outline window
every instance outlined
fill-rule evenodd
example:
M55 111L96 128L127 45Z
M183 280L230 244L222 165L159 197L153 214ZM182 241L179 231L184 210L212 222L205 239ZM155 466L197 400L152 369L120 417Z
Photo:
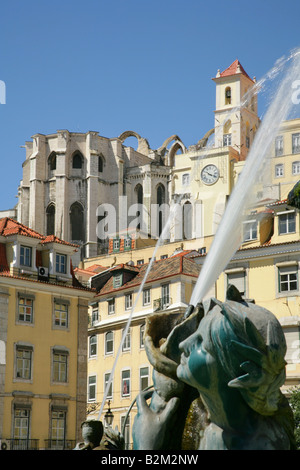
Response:
M284 175L284 165L282 164L278 164L276 165L275 166L275 177L283 177Z
M246 281L245 271L240 270L242 271L232 272L228 272L227 275L227 286L232 285L233 285L237 288L241 295L245 295L246 287L245 285Z
M292 173L293 175L297 175L300 174L300 161L296 161L292 163Z
M74 241L84 241L85 237L84 232L84 211L83 206L78 202L76 202L71 205L70 210L70 220L71 236L71 240Z
M225 92L225 105L231 104L231 89L230 87L226 87Z
M140 326L140 348L144 348L144 336L145 328L145 324L144 324Z
M104 393L105 393L109 382L111 373L106 373L104 377ZM107 392L107 398L112 398L113 394L113 380L111 380L108 391Z
M108 300L108 314L114 314L115 312L115 298L113 298Z
M286 363L291 364L300 363L300 342L299 337L300 339L300 333L299 326L291 325L287 326L284 326L283 330L286 341L287 347L287 351L285 357Z
M88 381L88 401L95 401L96 397L96 375L91 375L93 376L89 376Z
M55 206L54 204L50 204L47 208L46 213L46 226L47 224L46 233L48 235L54 235L55 233Z
M278 136L275 140L275 156L279 156L283 155L283 136Z
M114 288L118 288L122 286L123 276L123 274L121 273L114 275L113 280L113 286Z
M66 383L67 381L67 375L68 369L67 371L68 361L68 355L66 352L58 351L54 351L53 354L53 381L55 382Z
M22 266L31 267L32 263L32 247L22 246L20 248L20 265Z
M120 248L120 239L114 239L113 242L113 251L118 251Z
M122 348L122 351L130 351L131 345L131 334L130 327L125 337ZM124 329L123 332L124 334Z
M98 305L92 308L92 325L94 325L98 322L99 318L99 312Z
M143 303L144 307L145 305L149 305L151 301L151 291L150 289L146 289L144 290L143 291Z
M18 441L13 443L13 449L22 449L22 443L18 440L26 440L29 438L30 416L30 409L22 407L16 407L14 411L14 423L13 438Z
M128 310L132 308L132 293L130 293L125 295L125 310Z
M65 303L55 302L54 305L54 326L65 328L69 327L68 326L68 305Z
M290 266L286 267L280 267L278 271L279 275L279 292L289 292L293 291L298 290L298 270L296 266Z
M67 256L62 254L56 254L56 273L65 274L66 274Z
M98 172L101 173L103 172L103 167L104 167L103 163L103 159L100 155L98 158Z
M224 134L223 137L223 146L230 146L231 144L231 134Z
M89 357L92 357L97 355L97 336L95 335L93 335L89 337Z
M54 410L53 408L51 416L51 449L62 449L64 448L65 440L66 418L66 412L63 410Z
M169 288L169 284L164 284L166 285L162 285L162 304L161 308L163 309L169 306L170 305Z
M33 323L33 298L31 298L24 296L19 296L18 299L18 321L20 321L28 323Z
M124 249L126 250L130 250L131 248L131 239L132 238L128 237L124 239Z
M137 265L143 265L144 263L144 259L139 259L141 260L137 260Z
M292 135L292 152L293 154L298 153L300 153L300 133L297 133Z
M144 390L145 389L149 386L149 367L143 367L141 368L140 369L140 391Z
M160 257L161 261L163 259L167 259L168 257L168 255L161 255Z
M123 370L122 373L122 384L121 382L122 397L125 397L130 395L130 370Z
M278 215L279 225L279 235L291 233L295 232L295 212L286 212L288 213L280 214Z
M248 221L244 222L243 230L244 234L244 238L243 236L244 241L248 241L252 240L257 239L257 221L255 220L251 220L253 221Z
M82 155L78 152L79 153L75 153L72 160L72 168L75 169L81 169L83 164L83 159Z
M183 174L182 177L182 185L184 186L188 186L190 183L190 176L187 172L186 174Z
M247 148L249 149L250 147L250 137L248 136L247 135L245 139L246 147Z
M32 371L32 348L31 348L24 346L17 346L16 353L16 378L20 379L29 380L31 379Z
M114 332L110 331L105 334L105 354L108 355L113 353L114 343L113 337L113 333Z
M49 157L48 160L48 162L50 174L51 177L51 172L56 171L57 157L55 152L52 152Z

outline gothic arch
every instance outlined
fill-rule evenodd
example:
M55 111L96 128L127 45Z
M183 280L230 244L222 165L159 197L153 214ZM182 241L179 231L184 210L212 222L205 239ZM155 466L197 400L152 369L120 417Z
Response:
M181 148L183 152L183 154L186 150L186 149L183 143L180 138L177 135L173 135L166 139L162 145L157 151L162 157L165 156L166 150L167 150L167 146L173 141L175 141L171 148L171 150L176 143L177 148L175 153Z
M55 218L56 208L54 203L52 201L48 206L46 210L46 235L55 235Z
M135 186L134 191L135 195L136 203L141 204L143 204L143 188L141 184L139 183Z
M204 135L204 137L197 142L197 148L202 148L206 146L209 138L211 135L215 133L215 129L213 128L212 128Z
M165 186L161 183L159 183L156 187L156 202L158 206L158 218L157 222L158 226L158 235L160 236L162 232L164 223L164 216L163 211L161 206L163 206L166 202L166 191Z
M49 156L48 159L48 173L50 177L52 176L54 171L56 170L57 160L57 156L55 152L53 151L52 151Z
M72 154L71 159L72 169L82 169L84 164L84 158L81 152L77 150Z
M175 156L180 148L184 154L185 148L181 141L176 141L171 147L168 155L167 162L166 162L168 167L169 166L173 167L175 163L174 160L175 160Z
M82 205L82 204L77 201L72 204L70 208L70 228L71 240L74 241L84 241L85 238L84 233L84 209Z
M192 212L193 208L191 203L190 201L186 201L182 206L182 231L183 239L191 239L192 237Z
M137 152L147 155L149 154L150 147L148 141L137 133L129 130L124 132L119 136L119 140L124 144L124 141L129 137L135 137L138 141L138 145Z

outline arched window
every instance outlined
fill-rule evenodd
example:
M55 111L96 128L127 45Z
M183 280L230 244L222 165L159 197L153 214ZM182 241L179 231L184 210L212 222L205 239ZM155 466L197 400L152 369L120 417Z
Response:
M165 187L161 184L159 184L157 188L157 203L159 207L158 210L158 235L160 236L162 232L163 228L163 211L161 207L164 203L165 205Z
M101 173L103 172L104 164L102 156L99 156L98 159L98 172Z
M50 176L51 176L56 169L56 163L57 157L55 152L51 152L50 156L49 154L48 163L49 172Z
M141 184L139 184L135 187L136 199L137 203L139 204L143 204L143 188Z
M183 208L183 213L182 217L183 225L183 239L191 239L192 237L192 204L188 201L184 203Z
M226 105L231 104L231 87L226 87L225 92L225 103Z
M135 190L135 195L136 203L142 206L143 204L143 188L141 184L139 184L135 187L134 192ZM138 217L141 222L143 218L143 211L141 207L141 211L137 211L136 213L136 217ZM140 230L141 228L141 223L139 222L137 226L137 229Z
M225 146L229 146L232 144L231 133L231 120L227 120L223 127L223 145Z
M75 169L81 169L83 165L83 158L81 153L79 152L77 152L73 155L72 160L72 168Z
M48 205L46 212L46 235L54 235L55 233L55 205L52 203Z
M71 240L74 241L84 241L84 213L82 205L78 202L76 202L71 206L70 211L70 220L71 236Z

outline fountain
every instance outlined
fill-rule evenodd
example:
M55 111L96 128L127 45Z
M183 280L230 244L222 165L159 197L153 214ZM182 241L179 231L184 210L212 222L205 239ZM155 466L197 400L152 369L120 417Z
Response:
M269 163L270 149L281 124L287 117L292 107L293 84L298 79L300 68L300 53L297 49L285 60L280 60L266 78L256 83L252 93L259 93L267 79L273 79L290 60L291 63L259 128L240 177L231 195L225 212L194 289L189 306L181 318L170 314L150 315L147 322L145 337L145 346L149 360L154 369L153 376L154 389L142 392L137 398L138 413L133 426L134 448L152 450L191 448L211 449L293 449L293 419L287 401L279 390L285 379L285 341L280 325L272 313L251 303L243 301L238 291L232 286L228 289L226 303L216 299L202 300L241 244L241 225L247 210L255 201L252 190ZM157 250L163 240L171 222L171 213L156 247L128 319L105 392L99 413L100 418L122 346L130 325L133 312L150 270Z

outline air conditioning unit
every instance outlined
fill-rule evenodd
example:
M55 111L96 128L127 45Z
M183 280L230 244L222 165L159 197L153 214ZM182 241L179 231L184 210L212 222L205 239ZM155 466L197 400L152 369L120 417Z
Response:
M49 273L48 268L40 266L39 268L38 266L38 275L39 279L48 279L49 275Z

